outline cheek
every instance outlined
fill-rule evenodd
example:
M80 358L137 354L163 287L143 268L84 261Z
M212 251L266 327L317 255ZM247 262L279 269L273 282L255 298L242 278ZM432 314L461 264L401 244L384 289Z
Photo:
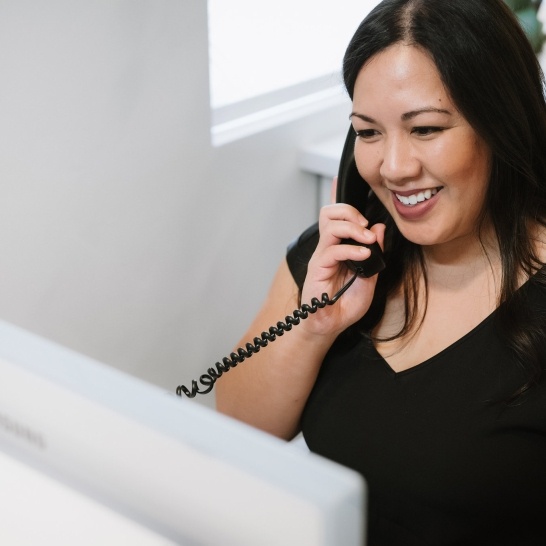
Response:
M470 199L475 201L475 205L481 207L484 198L486 193L490 175L491 162L489 152L482 144L474 139L465 146L454 149L452 153L446 153L444 163L444 178L448 184L455 186Z
M453 136L458 138L442 141L438 141L437 145L429 147L426 154L421 155L423 168L435 180L441 185L445 186L447 190L459 199L467 200L468 206L474 210L482 206L489 181L491 165L489 148L473 133L463 135L454 132Z
M458 174L472 178L481 177L488 174L490 162L490 153L488 148L484 142L472 131L463 129L462 131L454 132L452 140L444 141L434 152L435 161L437 165L443 164L446 173Z

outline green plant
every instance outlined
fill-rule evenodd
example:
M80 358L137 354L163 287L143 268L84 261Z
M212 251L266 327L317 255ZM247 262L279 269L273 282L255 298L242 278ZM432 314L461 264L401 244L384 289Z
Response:
M504 0L506 4L510 7L517 17L528 38L532 45L535 52L540 52L542 48L545 38L542 22L538 18L537 13L542 0Z

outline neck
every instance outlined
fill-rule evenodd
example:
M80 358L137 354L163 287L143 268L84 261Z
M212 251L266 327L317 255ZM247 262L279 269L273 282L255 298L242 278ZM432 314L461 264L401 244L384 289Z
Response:
M498 280L501 269L500 254L497 242L492 229L482 232L481 237L476 233L441 244L423 247L423 253L427 270L427 275L430 283L439 282L443 285L449 284L463 288L466 281L478 275L489 274Z

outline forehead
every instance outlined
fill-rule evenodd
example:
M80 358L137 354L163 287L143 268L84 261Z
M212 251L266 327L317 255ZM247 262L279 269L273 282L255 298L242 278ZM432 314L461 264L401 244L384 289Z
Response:
M361 69L355 83L353 100L355 107L369 105L375 107L377 101L389 108L404 107L404 102L410 102L412 108L423 105L448 107L452 105L449 95L441 79L438 69L429 54L420 48L414 46L399 44L395 44L372 57Z

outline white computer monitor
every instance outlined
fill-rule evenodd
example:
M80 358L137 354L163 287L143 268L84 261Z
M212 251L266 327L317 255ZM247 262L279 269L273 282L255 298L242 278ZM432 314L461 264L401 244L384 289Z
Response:
M365 543L365 483L359 474L254 429L190 400L181 398L9 324L0 322L0 505L2 512L0 544L36 545L92 544L111 545L265 545L359 546Z

